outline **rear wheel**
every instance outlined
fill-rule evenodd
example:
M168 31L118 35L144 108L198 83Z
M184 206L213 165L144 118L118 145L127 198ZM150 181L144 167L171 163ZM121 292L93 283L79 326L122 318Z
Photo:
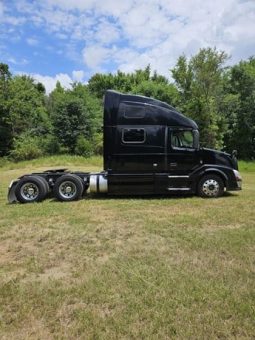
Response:
M46 195L48 195L50 191L50 187L48 183L45 178L38 176L33 176L35 177L40 181L43 183L46 193Z
M198 192L199 196L206 198L216 198L222 196L224 192L224 185L223 180L218 176L213 174L209 174L205 176L199 181L198 188Z
M71 174L67 174L69 175L64 175L59 178L58 179L55 184L53 189L54 195L58 200L63 201L74 201L80 199L82 195L84 187L83 184L82 180L78 176Z
M48 193L47 187L48 183L42 178L38 176L26 176L19 181L15 190L15 194L19 202L24 203L30 203L42 201L46 196Z

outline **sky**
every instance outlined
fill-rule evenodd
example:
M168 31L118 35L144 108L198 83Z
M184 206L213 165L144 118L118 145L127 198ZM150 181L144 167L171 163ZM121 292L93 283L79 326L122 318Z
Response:
M54 89L57 80L65 87L69 89L71 83L75 81L86 83L92 75L98 72L114 72L120 70L128 73L151 64L151 69L168 77L172 76L169 70L175 65L178 57L183 54L190 57L198 52L200 48L209 47L215 47L228 53L231 57L229 64L237 63L242 59L246 59L255 54L255 0L40 0L0 0L0 61L8 64L12 74L28 74L44 84L48 93Z

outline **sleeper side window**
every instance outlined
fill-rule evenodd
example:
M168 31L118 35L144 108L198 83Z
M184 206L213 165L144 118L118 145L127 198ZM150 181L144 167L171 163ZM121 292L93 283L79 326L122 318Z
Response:
M171 144L173 148L194 148L194 137L192 131L188 130L187 131L183 130L179 130L181 131L173 131L171 134Z
M144 143L145 141L146 136L145 134L145 130L141 128L124 128L122 131L122 142L125 143Z
M135 103L136 104L131 103L127 104L125 103L121 103L119 107L119 112L127 119L135 119L144 118L145 116L145 108L143 104Z

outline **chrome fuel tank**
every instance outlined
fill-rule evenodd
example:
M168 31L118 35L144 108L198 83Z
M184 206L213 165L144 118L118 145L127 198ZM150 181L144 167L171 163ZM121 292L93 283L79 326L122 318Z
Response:
M106 174L102 174L92 174L90 177L90 186L89 186L91 194L92 193L107 193L108 191L108 182Z

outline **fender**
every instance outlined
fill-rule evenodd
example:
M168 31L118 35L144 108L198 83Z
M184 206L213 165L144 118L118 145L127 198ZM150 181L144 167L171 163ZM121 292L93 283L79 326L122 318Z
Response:
M15 192L16 187L20 179L15 179L17 180L12 181L9 186L8 193L8 202L11 203L16 203L18 202Z
M222 170L216 167L207 167L205 164L203 167L199 169L195 172L192 173L190 177L197 180L199 178L208 173L212 173L212 172L219 175L220 176L224 178L225 184L227 187L229 179L226 173ZM226 168L226 170L232 170L227 168Z
M222 176L223 176L224 180L225 179L227 185L228 180L228 176L221 170L216 168L209 168L205 170L204 173L205 174L209 172L213 172L217 173Z

